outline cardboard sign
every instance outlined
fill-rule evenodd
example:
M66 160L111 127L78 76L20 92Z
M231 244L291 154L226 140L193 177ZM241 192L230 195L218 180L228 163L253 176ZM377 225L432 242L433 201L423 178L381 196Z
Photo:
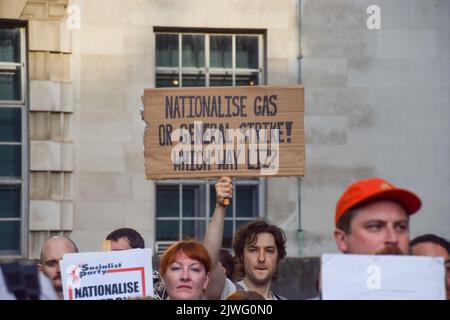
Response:
M273 86L257 86L253 87L166 88L146 89L142 98L144 105L143 119L148 124L144 136L146 179L189 178L203 178L225 176L304 176L305 166L304 122L304 90L302 86L277 87Z
M446 298L444 260L440 257L377 255L326 254L322 254L321 260L322 299L327 300L416 300L443 300Z
M63 289L63 295L65 300L98 300L109 299L120 300L127 299L131 297L140 297L153 296L152 257L152 253L151 249L133 249L129 250L104 252L79 253L65 254L60 262L61 274Z

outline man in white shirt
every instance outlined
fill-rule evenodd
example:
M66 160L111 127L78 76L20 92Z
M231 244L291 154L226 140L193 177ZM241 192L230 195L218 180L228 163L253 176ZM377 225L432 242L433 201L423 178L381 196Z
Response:
M270 291L272 281L277 277L278 262L286 256L286 251L285 247L286 239L283 231L275 225L271 225L260 219L252 221L246 225L239 228L235 235L233 246L237 263L236 267L237 275L241 280L234 284L226 277L218 258L222 243L226 206L223 200L232 198L233 190L232 180L228 177L221 177L216 184L216 191L217 201L215 210L204 239L204 244L210 254L212 261L212 270L210 282L206 291L206 295L208 299L223 299L237 290L251 290L257 292L267 299L284 299Z

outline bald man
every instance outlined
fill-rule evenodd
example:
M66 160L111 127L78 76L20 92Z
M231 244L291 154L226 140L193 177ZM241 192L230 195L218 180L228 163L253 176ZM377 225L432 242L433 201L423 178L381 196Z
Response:
M60 267L59 263L65 253L77 253L78 249L75 243L71 240L65 237L59 236L55 236L48 240L44 245L41 252L40 260L40 264L38 264L39 270L42 272L50 279L59 299L63 299L61 275Z

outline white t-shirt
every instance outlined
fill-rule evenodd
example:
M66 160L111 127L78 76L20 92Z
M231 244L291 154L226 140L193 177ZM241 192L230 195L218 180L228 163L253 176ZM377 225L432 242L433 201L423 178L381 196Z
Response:
M225 280L225 284L221 294L220 300L225 300L230 294L234 293L237 289L235 285L230 279L226 278Z
M226 277L224 287L222 291L220 299L225 301L227 297L231 294L237 291L237 286L232 281L227 278ZM249 291L248 287L245 284L242 280L237 282L237 285L245 291ZM270 298L265 300L278 300L278 299L270 290L269 293Z

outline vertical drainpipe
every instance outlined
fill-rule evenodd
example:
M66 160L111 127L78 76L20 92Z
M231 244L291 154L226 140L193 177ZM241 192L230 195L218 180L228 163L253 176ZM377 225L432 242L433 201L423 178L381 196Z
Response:
M302 227L301 203L301 177L297 177L297 182L298 204L298 227L297 231L298 243L298 249L299 257L302 258L304 254L303 252L304 246L304 235ZM299 7L298 8L298 28L299 44L298 53L299 51L298 58L298 83L300 84L302 83L301 64L302 55L301 40L301 8L303 4L303 0L299 0L298 3Z
M301 178L297 176L297 183L298 203L298 226L297 233L298 239L299 257L302 258L303 256L303 252L304 236L302 227L301 212Z

